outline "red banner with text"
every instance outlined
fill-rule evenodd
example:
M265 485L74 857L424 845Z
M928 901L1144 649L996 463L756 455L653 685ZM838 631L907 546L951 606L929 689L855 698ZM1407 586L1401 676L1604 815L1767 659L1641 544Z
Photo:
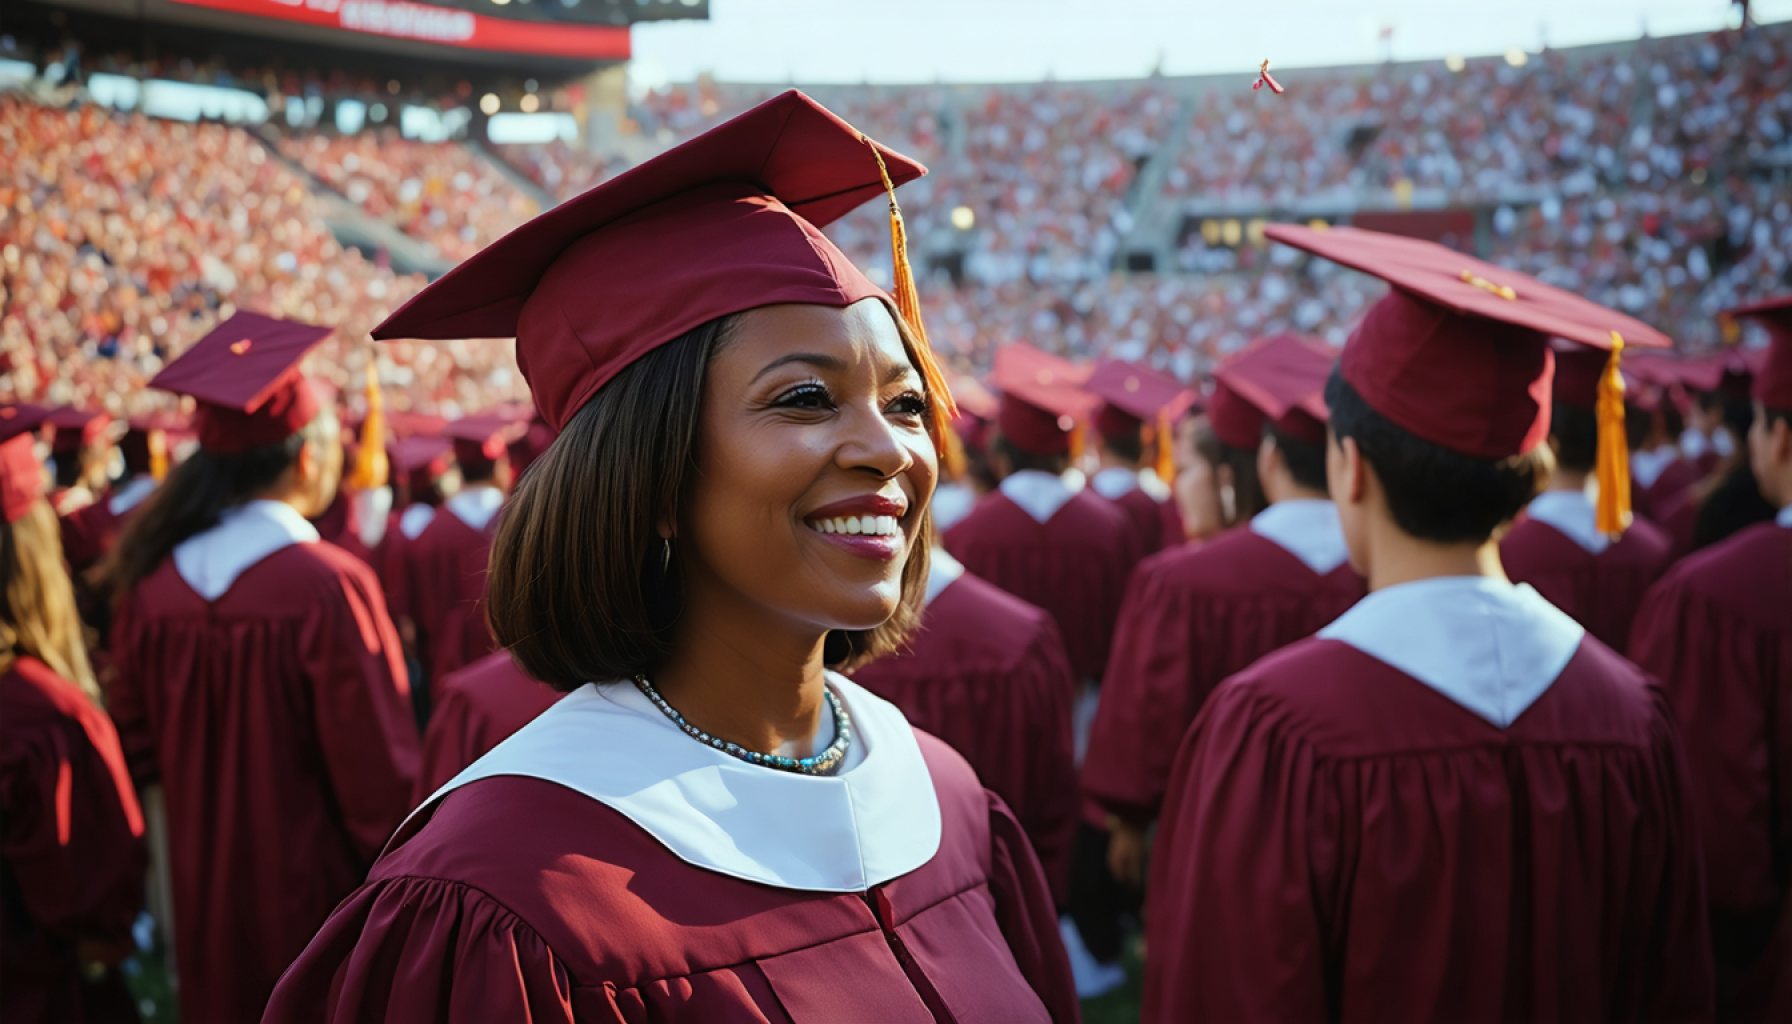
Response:
M629 28L518 21L482 15L473 12L399 0L171 0L179 4L391 38L476 50L595 60L626 60L630 55Z

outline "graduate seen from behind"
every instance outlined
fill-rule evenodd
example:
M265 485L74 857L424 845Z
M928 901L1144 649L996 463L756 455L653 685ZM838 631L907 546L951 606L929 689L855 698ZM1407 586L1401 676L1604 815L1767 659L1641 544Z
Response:
M494 541L488 596L493 631L529 675L569 693L448 783L401 827L363 886L340 906L279 985L264 1019L277 1022L737 1020L1064 1021L1078 1016L1045 878L1020 826L950 747L912 728L897 709L833 670L894 649L919 616L929 570L929 503L951 404L921 328L892 198L898 286L894 298L869 281L818 229L924 171L790 91L528 223L423 291L375 333L386 338L514 337L539 410L558 436L519 482Z
M1547 482L1551 334L1596 347L1668 342L1647 326L1525 277L1430 244L1359 230L1272 226L1270 237L1384 278L1393 286L1350 337L1328 386L1327 478L1353 564L1365 575L1371 593L1332 624L1221 683L1194 724L1173 769L1150 873L1146 1020L1680 1020L1710 1015L1712 979L1698 847L1681 748L1666 702L1646 676L1529 588L1506 581L1493 537ZM1607 470L1623 465L1621 434L1600 460ZM1622 501L1601 509L1604 529L1622 524ZM1622 432L1622 402L1607 410Z

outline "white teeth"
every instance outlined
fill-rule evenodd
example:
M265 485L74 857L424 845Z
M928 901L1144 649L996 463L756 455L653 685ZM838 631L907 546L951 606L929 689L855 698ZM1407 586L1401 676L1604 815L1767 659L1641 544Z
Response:
M845 516L811 521L811 528L825 534L865 535L878 536L898 536L901 532L900 520L894 516Z

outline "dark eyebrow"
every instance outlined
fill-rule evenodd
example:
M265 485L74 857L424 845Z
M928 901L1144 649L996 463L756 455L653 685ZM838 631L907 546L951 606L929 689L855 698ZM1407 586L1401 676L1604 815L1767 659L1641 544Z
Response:
M847 366L846 362L838 357L817 353L798 352L784 355L773 360L761 369L752 381L756 382L767 374L782 366L794 363L802 363L824 370L837 372L845 370ZM919 376L918 372L908 361L892 363L883 380L886 385L913 374Z

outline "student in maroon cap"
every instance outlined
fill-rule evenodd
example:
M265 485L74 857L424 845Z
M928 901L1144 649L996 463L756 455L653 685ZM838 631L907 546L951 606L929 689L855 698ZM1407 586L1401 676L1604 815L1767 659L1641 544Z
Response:
M133 949L131 927L142 905L146 857L143 821L113 724L102 708L57 539L57 518L45 498L45 473L34 443L49 410L10 403L0 406L0 597L0 949L0 1019L78 1024L137 1021L137 1012L118 965Z
M567 695L461 773L401 827L362 888L341 905L274 993L268 1021L1069 1020L1077 1016L1044 878L1023 832L955 751L911 727L896 708L832 670L895 649L918 616L928 571L929 503L951 404L921 327L893 199L895 297L874 286L818 229L923 170L790 91L520 227L422 292L375 332L379 338L517 337L519 363L556 438L522 478L498 524L487 593L493 630L527 673Z
M1634 518L1618 536L1595 528L1597 482L1593 480L1599 447L1596 409L1599 384L1606 370L1606 354L1597 350L1567 345L1557 347L1549 443L1557 465L1546 490L1528 505L1522 518L1500 539L1500 559L1511 581L1531 584L1544 598L1585 626L1591 634L1618 651L1626 650L1643 595L1669 566L1672 544L1666 532L1643 518Z
M1201 545L1182 546L1147 560L1135 571L1122 609L1083 772L1084 791L1106 817L1111 833L1108 864L1118 879L1133 887L1142 886L1146 831L1158 815L1176 749L1209 694L1225 677L1328 624L1364 594L1362 578L1350 567L1337 513L1326 491L1324 385L1334 353L1315 342L1282 335L1264 340L1224 362L1215 372L1221 407L1233 399L1251 404L1261 424L1257 472L1269 504L1242 529L1229 531Z
M1225 681L1209 699L1177 756L1150 871L1146 1020L1697 1020L1711 1014L1711 970L1693 810L1672 715L1645 675L1527 587L1503 578L1493 537L1547 482L1551 335L1594 347L1667 345L1667 339L1628 317L1438 245L1341 227L1325 231L1273 225L1268 236L1387 279L1393 287L1355 329L1328 384L1327 477L1353 563L1366 575L1371 593L1332 624ZM1602 487L1601 528L1625 517L1614 487ZM1608 389L1602 422L1623 426L1621 393ZM1601 476L1621 472L1621 444L1602 452Z
M408 549L434 519L446 497L445 489L453 466L452 443L438 432L402 437L388 448L395 499L387 528L373 559L386 595L389 612L406 645L407 654L419 665L417 679L422 679L417 649L409 576ZM412 695L419 700L420 719L428 717L427 687L417 687Z
M190 1021L250 1021L259 1014L276 979L329 911L357 882L409 805L418 740L397 639L371 568L320 538L307 519L330 502L341 470L336 418L297 367L329 329L239 312L162 370L151 386L195 398L199 447L134 514L114 554L109 575L117 600L111 650L115 671L108 702L139 784L161 786L166 809L181 1017Z
M1103 402L1093 420L1099 469L1088 479L1091 490L1120 506L1132 521L1139 537L1141 554L1146 556L1183 542L1182 520L1170 488L1174 478L1173 421L1192 399L1178 381L1143 366L1122 361L1109 361L1095 368L1084 388Z
M64 406L51 410L47 423L53 429L52 458L55 474L48 497L58 516L65 517L92 504L106 493L110 475L110 462L113 446L111 429L114 421L108 414Z
M1754 421L1746 442L1761 496L1778 511L1774 521L1754 525L1676 565L1649 593L1636 622L1631 650L1636 662L1663 682L1686 738L1705 857L1717 967L1719 1016L1731 1020L1782 1020L1792 1016L1792 878L1792 764L1792 295L1735 310L1733 315L1759 320L1771 336L1767 359L1754 380Z

